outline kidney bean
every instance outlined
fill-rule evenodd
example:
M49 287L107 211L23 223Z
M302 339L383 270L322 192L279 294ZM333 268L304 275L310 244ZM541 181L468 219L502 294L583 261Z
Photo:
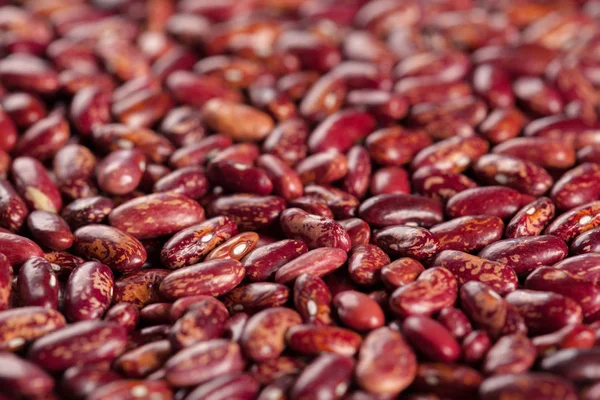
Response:
M425 196L441 201L445 203L455 194L467 189L477 187L475 182L463 174L439 168L434 166L420 168L412 174L412 183L414 190Z
M364 221L358 218L351 218L349 219L337 221L347 232L350 238L352 247L362 244L368 244L370 241L371 231L369 225Z
M507 303L507 311L505 323L500 334L505 335L516 334L520 334L527 335L528 331L524 318L520 315L518 309L510 303Z
M600 167L594 163L584 163L566 172L556 183L553 187L551 193L551 197L555 205L560 209L571 209L597 199L600 197L600 193L596 193L598 184L600 177Z
M554 292L570 298L577 302L581 307L584 318L588 317L597 312L600 306L600 296L599 291L593 283L588 281L578 279L566 272L556 268L543 266L538 268L529 275L525 282L525 288L533 290Z
M69 144L56 152L53 162L53 170L60 191L69 198L78 199L89 197L97 194L97 189L93 180L93 176L96 164L96 158L90 150L80 145L74 144Z
M88 225L77 229L74 233L74 243L73 248L76 253L87 258L94 258L109 266L112 269L119 272L130 272L141 268L147 257L146 251L141 243L134 237L116 228L102 225Z
M325 247L312 250L290 261L277 270L275 277L275 282L284 284L292 281L304 273L309 273L319 277L331 272L342 266L347 259L347 254L343 249Z
M0 118L3 127L6 128L6 134L3 138L2 147L3 150L12 150L17 142L17 134L16 127L23 128L27 128L43 118L47 115L46 107L42 101L33 94L22 92L13 92L5 95L1 101L4 113L0 113Z
M56 72L50 65L40 58L32 55L24 54L11 54L3 60L0 66L0 79L3 85L10 89L19 90L48 95L56 92L59 86L58 77Z
M442 398L456 399L469 398L477 398L477 391L483 379L480 373L476 370L467 366L456 364L428 363L421 363L418 367L415 379L412 386L415 391L421 393L430 393Z
M518 374L508 374L493 376L486 379L482 382L479 391L480 395L485 399L498 400L506 396L516 396L533 400L539 400L543 399L554 400L562 399L567 400L575 400L577 397L575 390L569 382L558 376L550 374L537 372L529 372Z
M348 218L353 217L356 213L356 209L359 204L359 200L350 194L331 186L315 185L312 184L305 186L305 196L314 198L323 201L331 210L336 218Z
M2 253L13 267L16 267L21 265L32 257L43 257L43 252L40 247L28 238L7 232L0 232L0 248L2 249Z
M167 192L184 195L190 198L195 199L202 197L208 191L209 185L203 171L200 167L191 166L178 169L172 172L162 171L159 177L154 182L151 189L155 192ZM149 173L151 165L146 168L146 173Z
M318 125L308 138L308 148L311 153L325 152L331 149L335 149L342 153L348 151L352 146L352 144L367 136L375 127L375 120L369 113L355 109L349 109L331 115Z
M240 312L244 312L249 314L253 314L267 308L282 306L287 302L289 294L289 289L285 286L280 284L267 282L258 282L236 287L223 297L223 301L230 313L234 314Z
M391 311L395 314L404 317L412 315L423 315L428 316L454 304L457 297L457 282L452 273L444 268L431 268L420 274L417 280L400 287L393 292L389 300Z
M165 340L160 340L143 345L136 349L126 352L114 361L114 367L128 378L139 379L143 378L160 368L163 364L171 355L171 346L169 342Z
M268 385L276 382L284 378L294 378L306 366L306 362L298 358L294 358L285 356L281 356L281 357L259 363L253 364L250 368L249 372L253 378L263 385Z
M485 259L462 252L453 250L446 250L441 252L436 256L431 265L437 267L442 267L450 271L455 277L460 287L468 281L475 281L484 282L494 290L503 295L515 290L518 284L517 276L514 270L508 266L499 262L485 260Z
M524 132L525 136L541 137L562 142L568 146L572 146L577 150L590 144L597 142L598 131L579 118L571 118L560 116L553 116L535 120L531 122L525 127Z
M455 137L444 140L426 148L421 151L416 155L411 164L412 168L416 170L422 167L434 165L442 169L448 169L460 172L467 168L473 162L487 152L488 148L487 142L482 139L475 136L476 137L465 138Z
M35 211L30 213L27 219L27 224L32 236L41 244L45 247L58 251L70 248L73 242L73 235L67 223L58 215L45 211Z
M592 328L579 323L577 324L568 325L556 331L544 335L536 336L531 339L539 354L544 355L549 355L561 349L574 348L583 349L592 348L595 343L595 333Z
M120 124L107 124L96 127L93 131L93 141L97 148L105 152L113 152L122 149L137 149L143 152L149 161L157 163L162 163L168 159L172 155L174 148L170 141L164 137L151 130L142 128L133 128Z
M394 91L405 97L410 105L429 102L432 103L437 103L462 97L467 96L472 92L470 85L464 82L456 81L447 81L437 77L422 76L418 77L408 77L400 79L395 86Z
M168 299L174 300L183 297L195 295L209 294L215 296L219 296L227 293L237 286L243 279L245 271L241 263L235 260L213 260L181 268L170 273L161 281L159 289L161 295Z
M207 101L202 108L203 118L207 125L213 129L222 132L228 136L235 140L256 141L264 139L274 127L272 119L266 114L254 108L223 99L215 98ZM245 121L242 123L232 124L233 121Z
M254 193L260 195L266 195L270 194L273 188L273 184L264 170L257 168L225 160L210 162L207 171L207 178L214 184L218 184L228 191L236 192Z
M308 128L305 122L299 119L291 119L279 123L266 138L263 144L262 149L265 153L270 154L279 158L287 164L292 165L305 158L307 153L307 149L306 140L308 136Z
M370 185L370 192L376 196L382 194L410 194L409 174L403 169L398 167L385 167L378 170L372 175Z
M380 278L380 272L383 266L389 264L390 258L383 252L381 248L371 244L362 244L356 246L353 248L348 261L348 272L351 279L355 282L362 285L373 285L379 282Z
M13 269L8 258L4 254L0 253L0 311L9 308L10 304L12 287L14 275Z
M425 228L398 225L384 228L375 233L374 240L377 245L381 247L384 251L392 256L411 257L420 260L429 258L436 254L439 250L439 242L435 235Z
M90 136L95 126L109 123L111 119L110 110L110 98L108 93L97 86L88 86L76 92L70 107L70 117L78 132L86 137Z
M506 141L493 148L493 153L501 155L510 156L518 158L538 165L543 168L557 168L561 169L571 167L575 162L575 152L572 146L568 145L558 140L540 137L521 137L512 139Z
M172 398L172 390L164 381L140 380L128 379L130 380L116 380L100 387L93 391L88 397L89 399L96 400L121 399L129 399L148 395L153 398L160 399L167 399Z
M293 291L294 295L293 299L295 307L305 323L324 325L328 325L332 322L330 305L332 300L332 295L327 285L320 277L309 274L301 274L295 281Z
M155 325L164 324L170 322L170 310L172 303L160 302L162 303L155 303L144 306L143 308L139 310L140 320L145 324L151 325Z
M3 392L13 397L10 398L38 397L41 398L50 395L55 385L54 381L50 375L34 364L9 353L4 353L0 355L0 363L2 367L0 370L0 382L3 387Z
M232 140L228 137L220 134L214 134L195 143L184 146L174 151L169 160L170 165L176 168L181 168L200 165L204 163L209 157L211 155L226 148L232 144Z
M573 300L557 293L528 290L518 290L506 296L506 301L517 308L518 312L523 316L529 332L533 335L537 335L549 333L556 331L568 325L581 322L582 320L582 311L580 306Z
M492 346L492 340L487 332L483 330L475 330L465 337L462 343L462 358L466 363L473 364L479 364Z
M70 136L70 131L67 121L58 113L54 113L40 120L27 129L19 139L13 151L16 157L23 156L32 157L43 161L50 158L61 148L66 144Z
M498 184L514 188L522 193L537 196L541 195L548 191L553 183L551 176L542 168L530 162L511 157L489 154L481 157L475 164L473 168L476 175L482 182L490 184Z
M96 171L98 184L101 189L111 194L117 195L121 195L129 193L135 189L140 183L146 166L146 159L144 155L140 150L135 149L133 150L118 150L111 153L104 159L97 164Z
M24 223L28 213L27 205L14 189L10 182L0 178L0 227L8 229L17 232Z
M574 255L589 253L596 253L600 252L600 250L598 247L598 237L600 229L593 229L582 234L576 237L573 241L570 246L570 253Z
M303 190L302 183L298 174L283 161L274 155L264 154L257 159L257 166L264 171L272 183L274 195L275 194L282 197L287 200L295 199L303 195Z
M45 167L36 159L29 157L17 157L12 164L11 171L14 183L17 191L30 209L58 213L62 207L63 203L58 189L56 185L52 180Z
M349 251L351 247L349 236L342 226L333 220L306 213L302 210L295 208L291 208L283 211L280 217L280 222L283 233L290 238L301 240L306 243L308 247L312 249L322 247L334 247L339 248L345 251Z
M399 126L394 126L386 128L380 129L368 135L366 139L365 144L371 158L379 164L387 166L400 166L408 163L412 161L416 154L431 144L431 138L424 132L420 130L406 130Z
M260 386L258 382L250 375L246 374L231 374L233 375L224 376L203 384L198 387L188 394L187 399L194 400L204 399L209 397L217 400L224 400L233 396L240 398L255 398L259 390Z
M65 300L65 314L70 321L77 321L99 319L108 308L112 300L113 289L114 281L113 274L109 267L99 262L87 262L75 268L71 273L67 282Z
M336 354L322 354L305 368L291 388L290 395L292 400L301 400L314 398L317 396L322 396L333 399L340 399L346 392L350 383L354 362L352 358Z
M226 217L216 217L195 225L194 225L180 231L165 243L161 251L161 259L163 264L169 268L174 269L194 264L200 261L216 247L237 233L237 226L233 221Z
M359 331L369 331L381 327L385 321L385 317L381 308L377 303L366 295L362 293L354 291L344 291L337 294L333 300L333 304L336 310L337 315L344 324L350 328Z
M592 381L597 379L597 372L589 366L594 366L597 359L598 353L598 349L565 349L557 352L542 359L540 366L542 370L556 374L564 377L571 381L578 382L585 382Z
M125 275L115 281L113 299L115 303L122 302L131 303L140 307L160 301L159 286L164 278L170 271L162 269L143 269L145 270L136 271Z
M258 234L251 232L244 232L229 239L209 253L205 260L228 259L240 260L248 253L253 250L257 243L259 238Z
M225 323L229 317L227 310L223 304L217 300L212 298L207 298L198 302L180 318L175 323L172 327L169 333L169 339L171 344L174 349L180 349L191 346L199 342L219 338L225 330Z
M276 196L260 196L248 194L237 194L229 196L223 196L212 202L208 209L208 216L218 216L220 215L228 217L238 226L240 230L256 230L271 225L279 216L285 207L285 203L284 199Z
M578 163L587 163L592 162L597 164L600 159L600 146L591 144L593 145L586 146L577 151L576 156Z
M59 291L59 284L51 264L45 259L41 257L31 257L22 265L19 271L17 285L20 303L24 306L38 306L55 309L58 309Z
M411 316L404 320L402 327L402 332L408 341L417 349L428 358L435 361L446 362L454 362L459 358L461 349L458 343L443 325L434 320L424 316Z
M2 340L1 351L19 351L29 342L61 328L65 326L66 322L64 316L54 309L37 306L25 306L0 312L0 337Z
M501 240L491 244L484 248L479 254L479 256L493 261L508 265L519 275L525 275L542 265L551 265L558 262L567 256L568 252L568 248L563 241L553 236L545 235L540 236Z
M472 252L480 249L498 240L502 237L504 229L504 224L500 218L492 216L467 216L456 218L451 220L434 226L430 230L435 236L439 242L439 250L456 250L464 252Z
M114 323L98 321L82 321L65 327L36 340L29 350L28 357L31 361L49 371L54 372L61 371L76 364L110 361L120 354L125 349L126 341L125 329ZM77 357L74 357L74 352L77 352Z
M521 373L527 371L534 363L536 356L536 349L532 342L525 336L517 334L513 335L504 336L497 341L489 350L486 355L483 364L483 371L487 374L492 375L496 374L517 373Z
M295 169L303 184L315 183L320 184L327 184L345 177L348 171L347 157L333 149L314 154L298 162Z
M396 394L400 392L410 385L416 374L416 356L403 338L401 334L387 327L382 327L371 332L367 335L361 347L355 373L358 384L365 390L379 395Z
M132 303L127 303L118 303L113 306L105 313L104 320L108 322L114 322L118 324L124 328L129 334L133 331L137 325L139 321L139 314L138 307Z
M478 66L473 72L472 82L474 91L485 99L490 106L501 108L505 108L514 105L514 94L512 90L510 75L503 69L493 64L483 64Z
M498 337L505 324L507 313L507 303L495 292L490 287L483 283L475 281L471 281L464 284L460 290L460 294L461 308L473 323L480 329L486 330L492 337Z
M460 309L451 307L452 308L446 308L441 310L437 317L437 321L444 326L455 339L460 340L472 332L472 327L470 322L464 313Z
M536 200L526 205L516 213L507 225L505 234L507 238L515 238L535 236L539 235L550 221L554 218L555 211L555 207L552 201L546 197L541 197Z
M450 198L446 206L446 213L453 218L471 215L483 215L496 216L503 219L512 217L520 208L525 200L523 195L511 188L500 186L490 186L467 189L456 194Z
M242 259L246 272L246 277L252 281L257 282L266 280L270 277L281 267L290 261L307 252L308 248L304 242L297 240L290 239L280 241L257 248L250 252Z
M371 172L371 164L368 152L363 146L354 146L347 152L348 168L348 172L344 179L342 186L346 192L358 198L363 198L368 189Z
M102 223L114 208L114 202L110 198L99 196L95 196L76 200L75 200L64 207L61 213L62 218L67 222L72 229L77 229L84 226Z
M356 333L350 330L334 326L318 325L296 325L288 329L286 335L286 343L292 350L305 355L316 355L322 352L331 352L346 356L352 356L359 348L361 341L361 337Z
M517 100L523 104L528 110L534 113L542 115L549 115L558 114L563 110L564 104L562 98L556 89L541 79L536 77L519 77L513 83L513 91Z
M67 369L64 373L61 382L61 392L67 393L74 398L79 399L83 399L98 388L121 378L118 373L104 369L100 366L96 365L90 365L88 366L74 366Z
M596 201L572 209L562 214L546 227L544 233L556 236L568 243L573 239L582 233L595 228L600 224L600 219L598 218L597 211L600 206L600 202Z
M205 218L203 208L197 203L186 196L171 192L166 193L156 193L135 198L120 205L109 213L109 223L116 228L139 239L146 239L169 235L202 222Z
M370 198L362 203L358 210L360 218L371 224L378 226L405 225L407 224L428 227L436 224L442 222L442 207L439 201L414 195L394 194L384 195L386 194Z

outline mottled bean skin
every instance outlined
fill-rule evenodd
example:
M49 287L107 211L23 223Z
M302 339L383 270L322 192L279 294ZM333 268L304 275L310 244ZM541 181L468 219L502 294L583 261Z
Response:
M465 252L471 252L479 250L488 245L502 238L504 227L504 223L500 218L493 216L466 216L453 219L449 221L436 225L429 230L434 234L439 243L438 247L439 251L448 250L455 250Z
M168 299L175 300L182 297L197 295L205 295L220 296L227 293L237 286L244 279L245 271L242 264L235 260L211 260L179 269L168 274L162 281L159 288L161 295Z
M91 224L99 224L104 222L115 206L114 201L106 197L100 196L94 196L75 200L64 207L61 213L61 215L71 228L75 230L83 226Z
M430 393L435 395L439 398L446 398L454 400L465 399L477 399L477 391L483 379L482 375L474 369L464 365L458 364L428 363L422 363L418 366L416 376L412 386L415 391L421 393Z
M500 295L495 292L488 286L480 282L472 281L464 284L460 290L460 296L461 308L477 328L484 329L493 337L497 337L501 332L504 327L507 317L507 305Z
M129 303L142 307L146 305L160 301L159 286L162 281L171 271L162 269L145 269L124 275L115 281L113 297L113 301L116 303L122 302Z
M349 218L355 216L357 208L359 204L359 200L350 194L332 186L316 185L313 184L305 186L305 196L313 197L322 201L331 209L336 219Z
M281 267L290 261L308 252L308 248L305 243L299 240L287 239L263 246L255 249L248 254L241 260L246 270L246 277L253 282L258 282L267 280L272 277L275 272Z
M570 210L562 214L546 227L544 233L550 235L556 236L568 243L573 239L582 233L595 228L600 227L600 201L588 203Z
M228 160L210 161L206 172L207 177L212 184L221 186L226 190L233 193L253 193L259 195L269 195L273 189L273 184L266 173L263 169L234 162Z
M575 162L575 151L572 145L567 144L563 141L549 138L539 137L519 137L507 141L493 148L493 153L515 157L532 162L544 168L553 169L551 168L562 169L571 167Z
M290 400L308 400L321 397L329 399L340 399L346 392L351 380L354 363L353 358L335 354L322 354L305 368L291 388L290 395Z
M36 159L29 157L19 157L12 161L11 171L16 190L31 210L39 210L57 213L62 209L63 203L58 187L51 178L45 167Z
M249 358L257 362L275 359L280 356L285 347L285 336L288 330L292 327L301 324L302 320L299 314L295 311L291 309L283 307L273 307L259 312L250 318L246 324L240 339L240 343L245 355Z
M171 269L179 268L199 262L217 246L234 235L238 232L237 226L233 221L226 217L216 217L182 230L176 234L166 242L161 251L161 260L164 265Z
M519 289L511 293L506 296L506 301L515 307L523 318L531 335L539 335L554 332L568 325L582 322L582 311L580 306L573 300L557 293L540 291L526 290Z
M88 399L93 400L127 400L139 398L139 394L158 400L167 400L172 399L173 395L172 390L164 381L156 380L137 380L131 379L129 380L116 380L100 387L89 394Z
M360 349L355 374L357 381L361 388L378 395L394 395L401 392L411 384L415 377L417 369L417 363L415 355L400 333L389 328L383 327L371 332L367 335Z
M309 273L318 276L322 276L331 272L342 266L347 259L347 253L341 249L325 247L312 250L298 257L284 265L275 273L275 281L278 283L286 283L291 282L303 273Z
M479 257L504 264L508 265L519 275L525 275L542 265L552 265L558 262L567 256L568 252L568 248L563 241L553 236L545 235L540 236L500 240L487 246L479 253Z
M445 203L453 196L458 193L467 189L477 187L477 183L465 175L460 173L433 166L420 168L413 173L412 178L412 186L416 192L424 196L439 200Z
M425 270L422 264L416 260L408 257L400 258L382 267L380 271L381 279L386 287L389 289L394 289L415 281L421 273Z
M212 217L221 216L225 216L231 219L238 227L240 231L255 230L266 227L274 223L285 208L285 200L277 196L260 196L248 194L234 194L236 195L223 196L212 202L208 209L208 215Z
M330 290L324 281L319 277L306 273L299 276L294 282L293 295L293 300L295 308L301 316L305 324L329 325L332 323L331 308L332 295Z
M30 213L27 219L27 224L32 236L43 246L53 250L65 250L71 247L73 240L73 235L67 223L61 217L56 214L45 211L35 211Z
M139 314L138 307L132 303L128 303L122 302L123 303L118 303L108 309L104 316L104 320L108 322L114 322L125 328L127 333L131 333L136 327L139 321Z
M368 244L370 241L371 233L371 229L369 225L364 221L358 218L351 218L339 221L338 221L347 232L350 237L352 247L362 244Z
M422 150L416 155L411 164L413 171L422 167L434 165L444 169L449 169L459 173L464 170L472 163L488 151L489 146L487 142L479 137L474 136L468 138L454 137L441 141Z
M382 227L388 226L409 224L418 226L429 227L443 221L443 212L441 203L439 201L419 196L402 194L385 194L370 198L361 204L358 211L360 218L371 224Z
M439 242L435 235L425 228L399 225L387 227L380 230L374 235L374 241L379 246L387 253L395 257L410 257L419 260L427 259L436 254L439 250Z
M119 371L128 378L141 379L160 368L163 364L171 355L171 344L166 340L160 340L145 344L136 349L126 352L114 361L114 368Z
M353 248L348 259L348 273L351 279L355 282L362 285L374 285L380 281L380 271L382 267L390 262L389 256L377 246L370 244L362 244Z
M74 233L75 240L73 247L74 252L86 258L94 258L109 266L115 271L124 273L134 271L140 268L146 260L147 256L146 250L140 242L134 237L116 228L103 225L88 225L77 229Z
M209 298L200 301L194 305L191 309L175 322L169 333L169 339L171 344L174 349L179 349L191 346L196 343L212 339L216 339L220 337L224 331L225 327L225 323L230 316L223 304L215 299Z
M83 399L98 388L121 378L119 374L110 370L107 370L100 365L99 366L93 365L87 366L74 366L67 369L64 373L61 382L61 386L62 392L71 396L76 399Z
M423 315L428 316L454 304L457 297L457 282L452 273L446 268L431 268L420 274L417 280L400 287L393 292L389 300L391 311L398 316L405 317L412 315Z
M24 347L28 342L36 339L65 326L66 322L63 315L53 309L36 306L29 307L25 306L8 310L0 311L0 350L5 351L17 351Z
M139 239L147 239L171 235L191 226L200 223L205 219L204 210L198 203L183 195L169 192L170 193L157 193L135 198L124 203L112 210L109 215L109 221L112 226Z
M7 309L10 305L10 300L12 288L12 283L14 275L13 267L12 267L8 258L4 254L0 253L0 311Z
M442 267L447 269L454 275L460 287L468 281L475 281L484 282L497 292L502 295L510 292L516 290L518 283L517 275L512 268L499 262L489 261L483 258L453 250L445 250L436 256L431 265L437 267Z
M421 130L410 131L397 126L380 129L370 134L366 139L365 144L371 158L379 164L387 166L400 166L404 164L409 163L418 152L431 144L431 138Z
M27 206L21 197L17 193L9 181L0 178L0 227L16 232L21 228L27 216L28 212Z
M96 165L96 174L98 185L103 191L116 195L123 195L131 192L140 184L146 165L146 159L144 154L138 149L131 150L118 150L111 153Z
M572 384L560 377L555 375L537 372L528 372L530 373L512 374L508 374L489 377L482 382L479 391L480 396L488 400L500 400L504 398L509 398L517 400L576 400L578 397Z
M469 364L479 364L492 346L492 340L487 332L483 330L475 330L465 337L462 343L462 360Z
M65 313L69 321L78 321L99 319L108 308L112 300L114 280L113 274L109 267L99 262L86 262L73 270L70 275L66 286L65 305Z
M566 272L573 277L596 284L600 281L600 276L598 270L598 263L600 260L600 254L590 253L567 258L553 265L554 268Z
M38 306L55 309L58 309L59 291L59 283L51 265L47 260L41 257L32 257L21 266L18 276L17 286L20 303L25 306Z
M244 232L232 237L219 246L215 248L212 252L208 254L205 260L224 259L229 259L240 260L248 253L254 249L259 239L259 234L252 232Z
M301 209L295 208L289 208L282 212L280 218L280 224L283 232L287 237L305 242L309 248L313 249L321 247L332 247L339 248L345 251L349 251L351 247L350 237L340 224L333 220L307 213Z
M286 342L290 349L304 355L316 355L322 352L331 352L347 356L351 356L355 354L360 346L362 340L359 334L351 330L335 326L315 325L297 325L290 328L286 334Z
M483 372L489 375L512 373L521 373L526 371L533 365L537 353L534 344L524 335L516 334L504 336L497 341L489 350L483 362Z
M275 283L267 282L257 282L239 286L224 296L222 300L229 311L233 314L240 312L244 312L249 314L253 314L267 308L282 306L287 302L289 294L289 290L287 286Z
M511 188L500 186L488 186L469 189L460 192L450 198L446 206L446 212L450 217L454 218L471 215L483 215L496 216L502 219L510 218L522 207L524 198L520 193Z
M600 166L595 163L584 163L568 171L555 183L550 194L553 202L559 209L566 210L577 207L600 198Z
M260 363L256 363L251 366L249 371L254 378L263 385L266 385L278 380L282 377L287 376L292 377L302 371L302 369L307 365L305 361L295 357L282 356L277 358Z
M572 255L578 255L588 253L600 253L600 229L596 228L597 229L590 230L576 237L572 242L569 249Z
M239 345L224 339L214 339L207 341L201 342L180 351L170 358L164 365L165 371L165 379L171 385L177 387L183 387L196 385L229 373L241 372L244 367L244 363Z
M506 226L505 234L507 238L514 238L534 236L539 235L554 217L555 213L555 207L552 201L547 197L541 197L526 205L517 212Z
M256 397L260 388L259 384L250 374L232 374L230 375L221 377L205 383L195 388L186 398L188 400L200 400L209 398L213 400L225 400L233 398L244 399L252 399Z
M71 366L104 361L110 361L124 351L126 343L126 334L124 328L114 323L98 321L83 321L68 326L53 332L35 341L28 352L28 358L48 371L56 372L61 371Z

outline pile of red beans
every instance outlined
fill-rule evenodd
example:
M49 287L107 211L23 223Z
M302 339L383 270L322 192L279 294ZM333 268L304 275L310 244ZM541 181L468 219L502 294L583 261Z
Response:
M165 400L600 400L600 0L17 0L0 2L0 400Z

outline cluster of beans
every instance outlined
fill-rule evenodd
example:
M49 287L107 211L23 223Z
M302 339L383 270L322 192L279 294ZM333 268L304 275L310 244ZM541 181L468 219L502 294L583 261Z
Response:
M600 0L30 0L0 1L0 378L0 399L177 400L600 400L600 125L598 121L600 77Z

